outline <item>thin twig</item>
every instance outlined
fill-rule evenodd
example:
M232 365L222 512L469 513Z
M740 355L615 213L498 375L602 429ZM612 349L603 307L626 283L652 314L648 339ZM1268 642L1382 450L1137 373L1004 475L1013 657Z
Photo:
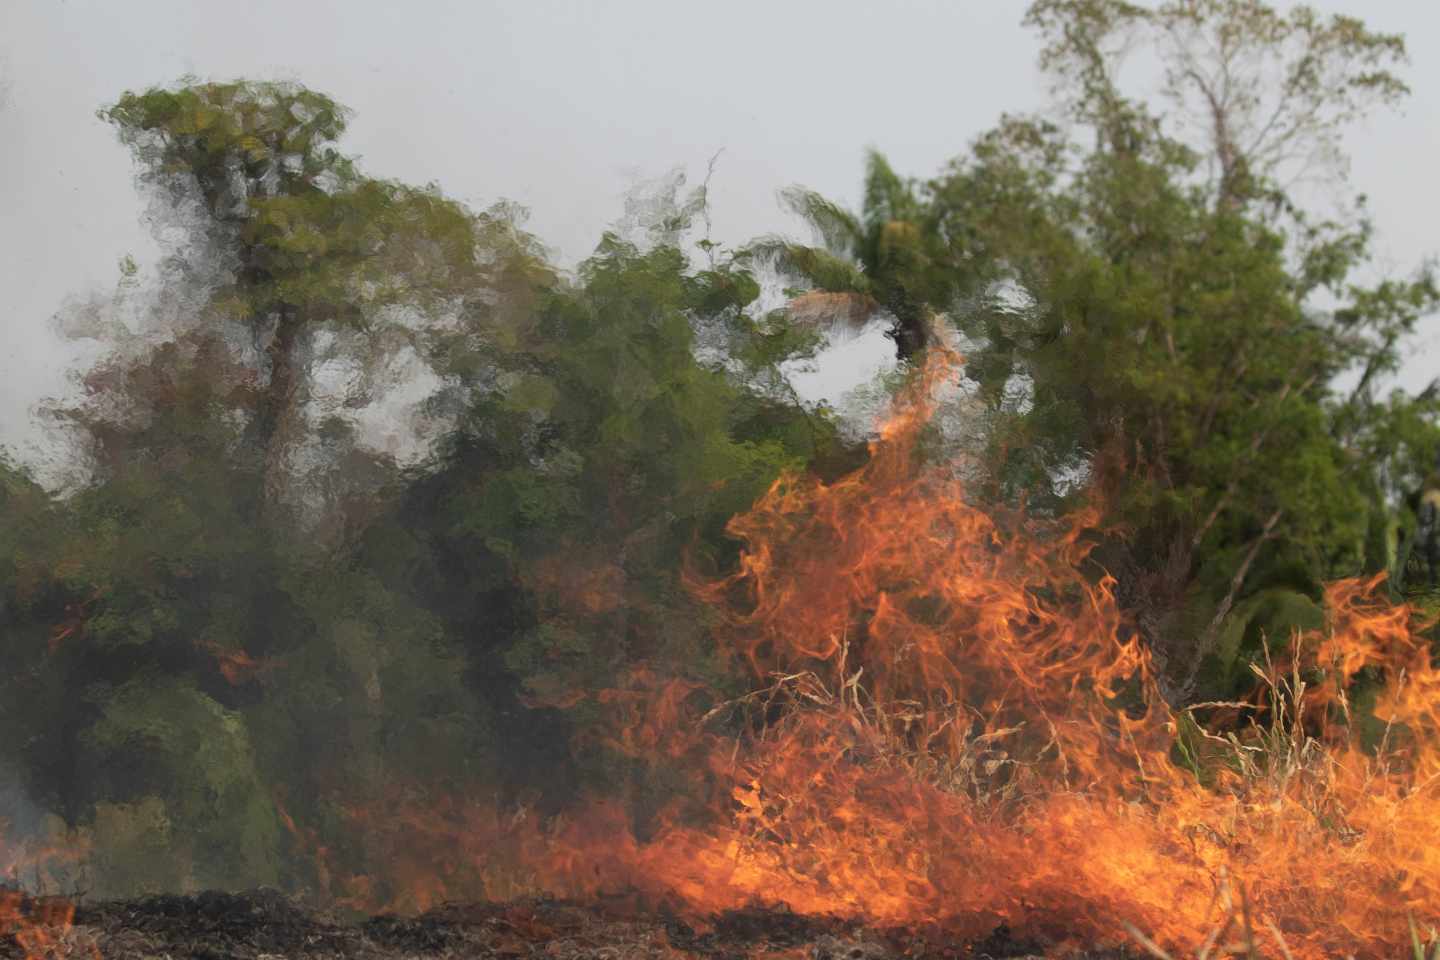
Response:
M1132 924L1128 922L1122 922L1128 934L1135 940L1148 952L1160 960L1174 960L1169 954Z

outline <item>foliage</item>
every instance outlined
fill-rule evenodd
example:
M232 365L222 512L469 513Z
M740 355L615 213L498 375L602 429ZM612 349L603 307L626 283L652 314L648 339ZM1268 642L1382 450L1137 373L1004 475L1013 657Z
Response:
M728 568L737 552L724 528L787 470L835 476L864 458L827 413L799 401L781 367L816 353L825 330L886 320L901 358L915 362L939 339L961 343L972 426L971 496L1048 517L1099 504L1109 532L1091 555L1158 656L1173 700L1233 698L1265 651L1318 624L1322 582L1340 575L1389 570L1394 594L1433 603L1421 517L1427 492L1440 497L1438 391L1384 393L1416 324L1440 299L1428 267L1405 279L1365 280L1371 231L1359 203L1327 211L1307 203L1307 176L1344 197L1343 124L1404 94L1402 40L1301 8L1282 14L1255 0L1175 0L1148 8L1114 0L1038 0L1029 10L1065 119L1007 116L930 180L901 177L877 151L868 156L858 212L794 186L781 199L815 231L812 244L770 236L733 250L695 235L708 195L673 176L626 207L641 232L607 234L573 274L554 265L512 204L474 211L437 190L368 177L339 147L348 114L330 98L292 83L194 83L125 94L103 112L182 227L169 262L185 291L160 307L174 322L120 337L80 382L80 398L49 411L84 460L86 478L61 495L0 460L0 710L0 768L22 771L30 799L93 837L97 891L277 883L312 889L364 873L384 845L353 841L358 812L440 789L557 805L583 789L625 795L643 813L646 780L667 775L592 746L600 706L577 693L620 686L646 668L741 692L684 577ZM387 386L432 389L414 421L423 452L408 463L375 448L361 421L388 415ZM1165 109L1128 91L1120 55L1142 39L1158 52ZM764 269L809 287L772 313L758 307ZM955 452L937 432L923 447L934 457Z
M415 315L443 316L477 287L483 246L477 242L477 223L470 211L433 190L368 178L332 145L345 132L344 110L327 97L292 84L235 82L184 85L126 94L102 113L144 166L146 182L163 191L190 220L192 255L218 260L228 278L209 291L208 324L237 324L258 347L250 359L257 385L246 438L265 463L259 511L285 522L292 511L280 511L292 473L295 448L305 431L306 406L314 391L312 362L319 334L357 344L361 364L370 369L411 338Z
M775 239L755 243L754 252L772 257L783 273L804 279L820 291L850 295L858 309L852 310L852 325L862 326L882 309L891 319L890 335L902 360L912 358L930 342L931 311L946 305L965 276L945 254L944 242L931 210L927 210L914 185L899 178L881 153L872 150L867 159L863 207L856 216L815 193L795 185L781 192L783 202L810 225L822 243L818 248Z
M752 308L760 290L746 259L705 243L706 266L693 267L679 247L693 218L705 211L703 190L661 211L645 249L608 234L575 277L563 277L505 204L477 214L433 191L367 178L336 147L345 113L328 98L291 84L188 84L124 96L104 113L188 228L172 259L197 279L159 309L182 311L180 322L115 337L112 351L79 379L80 399L47 410L89 472L60 499L7 463L0 467L0 595L8 673L0 685L7 764L24 771L30 795L92 838L90 881L99 892L267 884L323 889L332 877L372 872L373 845L354 843L353 818L390 802L394 790L538 791L557 804L583 779L614 778L612 761L571 757L565 690L611 680L642 659L718 676L701 617L679 580L686 562L720 563L731 549L722 527L785 470L848 457L832 421L796 401L778 366L814 347L814 336ZM434 451L408 468L367 446L358 418L403 353L442 384L425 408ZM357 372L334 403L336 362Z
M792 204L836 251L847 249L864 268L852 279L841 278L808 248L798 248L787 263L823 290L901 291L894 314L947 316L965 339L967 382L984 409L975 491L993 502L1025 502L1032 511L1067 512L1083 497L1102 501L1113 535L1095 554L1167 669L1173 696L1194 694L1203 662L1213 665L1207 686L1245 671L1239 637L1267 589L1295 590L1313 598L1326 578L1390 569L1403 584L1415 534L1419 487L1438 440L1431 395L1377 400L1376 387L1394 370L1417 320L1440 304L1430 270L1367 287L1356 279L1367 263L1370 229L1362 216L1313 211L1303 204L1305 180L1321 174L1334 194L1345 196L1340 139L1345 123L1406 93L1394 68L1404 59L1404 42L1346 17L1323 18L1303 6L1284 15L1255 0L1180 0L1148 8L1115 0L1038 0L1026 16L1045 41L1041 61L1072 124L1065 129L1044 118L1008 117L928 184L902 183L878 156L869 162L864 221L803 190L790 193ZM1126 90L1123 57L1144 41L1158 54L1166 112ZM886 258L876 241L888 230L913 237L914 256ZM1269 626L1283 636L1305 619L1298 609Z
M781 471L835 460L842 450L833 423L766 389L777 365L794 353L779 317L757 321L744 313L759 290L740 262L727 260L693 271L677 248L662 245L646 250L608 235L571 284L531 271L538 285L522 297L533 306L523 335L462 330L433 340L433 357L447 384L433 404L461 411L426 477L418 478L391 518L372 529L367 542L375 558L427 608L440 611L470 652L477 681L495 697L507 674L523 678L529 703L563 705L578 691L606 684L640 661L656 661L717 676L703 618L681 586L683 563L715 563L734 550L722 534L725 522L759 495ZM696 332L718 327L726 332L726 350L712 363L700 360ZM533 738L535 722L511 704L512 737ZM417 563L395 563L397 547Z

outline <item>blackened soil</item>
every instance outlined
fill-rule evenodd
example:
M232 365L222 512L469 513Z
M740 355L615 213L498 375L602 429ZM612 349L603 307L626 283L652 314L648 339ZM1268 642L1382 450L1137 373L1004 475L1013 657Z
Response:
M276 891L245 893L205 893L80 906L69 929L45 929L42 937L18 938L0 923L0 960L26 960L28 942L35 957L124 960L324 960L341 957L380 960L491 958L498 960L892 960L1012 960L1043 955L1043 945L1014 937L1004 927L977 942L959 942L935 933L870 929L854 921L797 914L781 908L757 907L723 913L702 924L684 921L664 911L643 913L619 904L587 904L542 900L497 904L447 905L417 917L380 916L352 922L304 906Z

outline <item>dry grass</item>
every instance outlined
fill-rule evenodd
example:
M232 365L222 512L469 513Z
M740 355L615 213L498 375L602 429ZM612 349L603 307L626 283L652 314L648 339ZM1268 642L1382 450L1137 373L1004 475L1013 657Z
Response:
M1216 749L1207 755L1211 763L1222 763L1239 775L1236 789L1242 796L1299 797L1317 825L1337 842L1349 842L1358 835L1349 826L1331 788L1334 759L1328 747L1305 730L1307 685L1296 655L1287 667L1276 666L1268 642L1263 645L1263 663L1250 665L1267 708L1264 723L1252 723L1243 737L1232 731L1218 736L1197 723L1194 728ZM1267 918L1257 927L1243 888L1234 889L1228 876L1222 876L1218 896L1222 919L1208 931L1193 955L1196 960L1214 960L1221 957L1242 957L1255 960L1265 955L1294 960L1282 932ZM1440 930L1426 929L1423 939L1412 915L1409 922L1412 960L1440 960ZM1387 723L1371 767L1374 777L1388 775L1392 758L1393 723ZM1147 953L1162 960L1176 959L1142 932L1126 922L1128 935ZM1254 703L1212 702L1192 705L1186 712L1212 708L1253 709ZM1349 701L1342 698L1340 705L1347 725L1353 723Z
M738 708L749 716L748 730L760 739L781 735L786 719L800 712L819 713L855 732L852 761L901 769L917 780L971 798L981 810L1014 809L1054 788L1036 770L1056 758L1050 746L1019 725L978 733L984 721L960 704L944 711L912 701L879 701L868 691L862 669L847 670L843 647L832 680L810 671L774 675L768 686L714 708L704 719ZM1236 809L1261 817L1278 796L1297 800L1318 830L1338 844L1358 838L1334 789L1336 759L1327 744L1306 729L1314 720L1314 703L1298 657L1278 664L1266 645L1261 662L1252 666L1259 694L1253 701L1196 704L1184 712L1223 708L1252 716L1248 727L1215 734L1197 722L1195 728L1209 749L1196 762L1228 770L1222 789L1238 798ZM1219 920L1200 937L1192 955L1197 960L1236 957L1294 959L1282 929L1267 917L1255 917L1244 887L1222 872L1212 908ZM1440 930L1420 930L1411 919L1411 946L1414 960L1440 960ZM1395 758L1389 724L1372 759L1373 777L1386 777ZM1177 958L1127 922L1126 932L1147 954L1166 960ZM1352 723L1351 705L1342 699L1340 705L1346 725Z
M736 709L748 717L760 743L780 729L791 711L804 711L833 717L838 729L853 730L856 753L849 758L871 766L883 766L904 770L915 779L970 798L980 810L993 811L1025 801L1027 787L1038 783L1026 773L1052 743L1033 745L1029 751L1019 742L1026 731L1023 724L976 733L984 718L962 703L937 707L910 700L881 700L873 696L864 683L864 669L847 670L848 646L843 644L834 675L840 679L828 681L813 670L773 675L768 686L713 707L702 719L702 724Z

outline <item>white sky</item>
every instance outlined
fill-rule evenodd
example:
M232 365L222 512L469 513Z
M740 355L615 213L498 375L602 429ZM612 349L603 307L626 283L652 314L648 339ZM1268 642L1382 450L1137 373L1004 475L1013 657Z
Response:
M146 268L156 259L128 154L94 112L124 90L170 83L180 76L293 79L326 93L355 110L344 147L372 174L440 185L448 194L481 207L506 197L531 208L530 227L569 263L581 258L620 212L620 197L631 182L685 164L697 181L714 151L724 148L711 189L715 238L734 243L765 232L799 230L775 203L775 189L797 181L850 204L858 202L863 149L877 145L903 174L930 176L1005 112L1034 109L1046 99L1034 62L1038 44L1021 26L1022 0L725 0L594 0L412 0L406 3L354 0L0 0L0 409L0 439L23 457L34 453L33 404L66 389L65 373L85 352L55 336L48 321L67 299L114 291L119 257L130 253ZM1361 12L1370 26L1408 35L1414 95L1400 115L1374 117L1351 136L1354 180L1371 198L1384 265L1401 274L1440 247L1434 226L1440 203L1440 4L1422 0L1326 1L1321 10ZM837 357L836 383L880 362L890 345L868 340ZM1403 380L1422 384L1435 374L1438 324L1430 325Z

